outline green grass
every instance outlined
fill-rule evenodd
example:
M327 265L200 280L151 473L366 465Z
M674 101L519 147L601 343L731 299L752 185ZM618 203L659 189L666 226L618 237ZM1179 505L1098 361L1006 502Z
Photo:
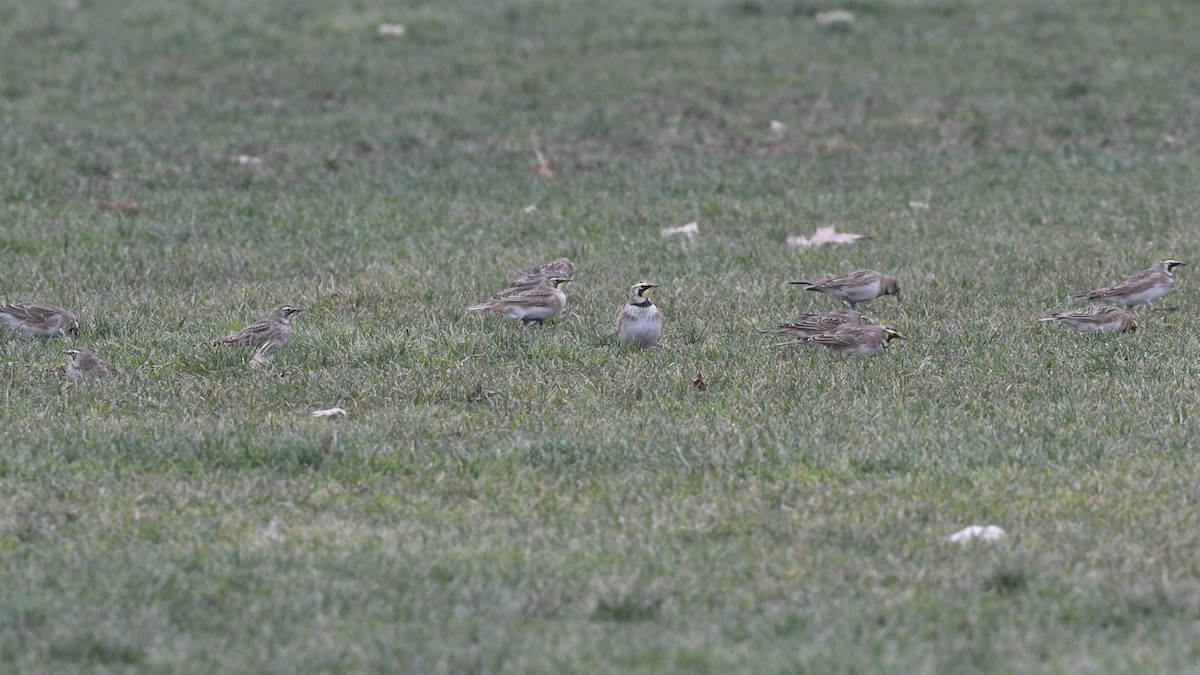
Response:
M1190 672L1200 653L1200 544L1197 539L1198 274L1193 267L1135 335L1087 336L1033 321L1065 306L1066 294L1113 282L1166 256L1200 264L1198 14L1188 2L697 1L353 3L68 1L0 4L0 240L5 300L47 300L76 310L83 330L68 341L0 340L0 672ZM752 331L834 302L783 282L865 267L896 273L905 291L870 308L911 337L876 359L847 362L808 350L781 354ZM567 313L539 330L465 311L533 262L563 255L577 263ZM246 369L246 355L204 345L285 301L302 305L295 338L268 369ZM612 326L630 283L653 279L669 324L660 347L644 352L618 348ZM62 386L66 345L83 343L108 360L117 378L95 386ZM872 237L852 246L796 251L784 239L829 224ZM971 523L998 523L1012 535L999 545L951 546L944 537ZM526 170L538 149L553 160L557 179L543 182ZM310 419L310 410L339 405L352 415L340 424ZM850 8L854 24L820 26L816 12ZM659 229L697 220L696 239L661 238ZM383 22L406 24L404 38L376 37ZM113 200L136 200L137 212L104 211Z

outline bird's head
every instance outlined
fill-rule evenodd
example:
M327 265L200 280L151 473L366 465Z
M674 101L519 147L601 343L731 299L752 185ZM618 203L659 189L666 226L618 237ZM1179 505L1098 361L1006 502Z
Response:
M890 295L895 296L898 300L901 297L900 288L896 277L892 276L884 276L881 281L882 291L882 295Z
M282 304L275 307L271 313L271 317L282 322L287 323L295 314L299 313L303 310L298 307L286 304Z
M650 290L659 286L657 285L646 281L642 281L633 285L630 290L631 296L636 296L639 298L645 298Z

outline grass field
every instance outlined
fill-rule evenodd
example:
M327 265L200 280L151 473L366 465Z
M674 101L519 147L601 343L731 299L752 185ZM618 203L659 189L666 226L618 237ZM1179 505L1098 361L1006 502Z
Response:
M713 672L1186 672L1200 660L1200 469L1197 465L1200 264L1179 269L1176 289L1133 335L1085 336L1035 319L1066 308L1066 294L1112 283L1167 256L1199 264L1200 14L1189 1L697 0L350 2L11 1L0 3L0 298L60 303L80 315L81 333L59 341L0 340L0 672ZM867 267L897 274L905 292L869 309L910 336L878 358L847 362L816 351L779 352L753 330L837 303L784 282ZM577 264L566 313L540 329L466 312L532 262L563 255ZM294 339L267 369L247 369L247 355L206 345L285 301L303 306ZM661 345L646 352L619 348L613 320L632 282L655 280L668 325ZM65 387L60 369L69 345L86 345L110 362L113 382ZM872 237L851 246L791 249L784 239L828 224ZM990 522L1011 533L997 545L952 546L947 534ZM311 420L310 411L337 405L351 412L344 422ZM662 238L660 228L698 221L700 236ZM819 24L817 13L851 9L851 24ZM552 162L553 181L528 171L539 151ZM404 37L377 37L379 23L404 23Z

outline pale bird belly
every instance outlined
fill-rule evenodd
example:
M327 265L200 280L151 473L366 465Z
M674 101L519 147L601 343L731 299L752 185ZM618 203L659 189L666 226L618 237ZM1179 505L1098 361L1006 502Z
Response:
M20 319L8 314L0 314L0 316L10 328L27 338L48 336L56 334L57 331L51 331L45 332L26 323Z
M874 355L883 352L885 348L881 345L875 344L873 345L861 345L854 348L848 353L849 356L858 357L864 357Z
M844 293L844 297L852 302L861 302L877 298L881 292L881 284L877 281L866 284L862 286L848 289Z
M656 307L651 307L649 311L642 313L631 321L621 322L618 327L618 337L623 342L644 347L655 345L662 332L663 323L661 314Z
M1076 321L1068 321L1069 325L1084 333L1106 332L1116 330L1119 324L1118 322L1092 323Z
M662 329L661 323L657 323L646 320L642 320L623 327L619 333L619 337L622 341L643 346L649 346L655 344L661 335Z
M1124 296L1120 298L1108 298L1111 300L1116 300L1130 306L1152 303L1165 295L1170 288L1169 284L1161 284L1140 292Z

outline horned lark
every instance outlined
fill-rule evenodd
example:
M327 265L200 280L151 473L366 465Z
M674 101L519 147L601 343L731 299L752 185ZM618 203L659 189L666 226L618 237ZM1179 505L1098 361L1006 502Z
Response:
M804 285L806 290L824 293L843 300L849 308L854 309L858 303L866 302L885 295L895 295L899 300L900 290L896 278L873 270L859 270L846 275L822 279L817 281L794 281L790 284Z
M831 331L844 324L866 324L870 321L856 310L843 308L822 313L814 314L801 314L795 317L791 321L780 324L774 328L760 330L759 333L784 333L798 338L809 337Z
M535 288L543 283L549 278L554 276L568 279L572 279L573 266L570 260L564 257L549 261L536 264L523 272L507 287L498 294L500 298Z
M66 378L70 381L77 381L81 379L102 379L110 377L110 372L106 363L87 349L80 347L66 350L64 352L72 357L66 368Z
M1134 315L1129 312L1119 308L1100 305L1091 305L1075 310L1056 314L1050 317L1039 319L1040 322L1053 321L1059 321L1085 333L1100 332L1111 332L1136 331L1136 324Z
M1074 299L1100 300L1129 306L1146 305L1152 310L1153 302L1164 296L1170 289L1174 282L1173 270L1177 267L1187 264L1177 260L1164 259L1151 268L1132 276L1113 286L1094 290L1090 292L1069 296Z
M285 304L277 306L263 319L249 325L234 334L212 341L212 345L247 346L253 349L260 360L267 355L280 351L292 336L293 330L290 322L293 316L302 311L301 308Z
M0 318L11 328L27 338L40 337L55 337L78 330L78 323L74 314L64 309L48 304L30 302L13 304L0 304Z
M627 302L617 316L617 334L620 342L646 348L656 344L662 332L664 320L661 312L646 295L650 289L657 288L655 284L643 281L635 284L631 287Z
M523 325L539 325L545 320L559 315L566 306L566 294L560 289L572 279L552 275L540 285L512 296L495 299L465 308L469 311L488 309L503 313L507 318L521 320Z
M892 339L905 339L901 333L892 326L852 324L844 324L832 331L808 337L799 338L779 344L778 346L805 345L815 345L823 347L840 356L849 357L863 357L882 353Z

